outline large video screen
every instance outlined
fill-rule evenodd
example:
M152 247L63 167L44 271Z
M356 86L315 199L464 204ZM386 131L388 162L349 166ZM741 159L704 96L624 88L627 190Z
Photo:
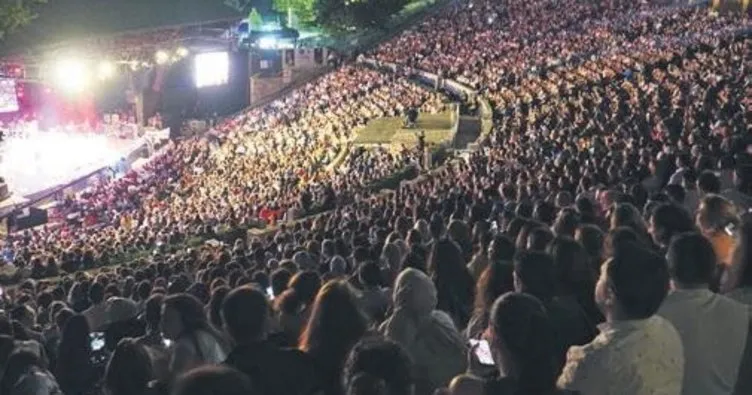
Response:
M4 113L15 112L19 110L16 89L16 80L4 78L0 78L0 113Z
M199 88L226 84L228 82L229 70L229 56L227 52L213 52L209 53L200 53L195 56L195 84Z

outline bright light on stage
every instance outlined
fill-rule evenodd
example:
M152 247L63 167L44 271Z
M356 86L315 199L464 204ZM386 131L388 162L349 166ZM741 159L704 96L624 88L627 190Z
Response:
M177 56L182 58L187 56L189 53L188 49L184 47L179 47L176 51Z
M88 76L88 71L85 63L75 59L66 59L58 61L55 67L55 79L56 85L69 93L78 93L85 89L89 83Z
M113 77L115 73L115 67L113 63L109 61L103 61L99 64L98 71L98 76L100 80L105 80L109 79Z
M212 52L210 53L203 53L195 55L195 83L198 88L211 86L222 85L228 83L229 67L229 56L227 52Z
M170 57L169 55L166 51L160 50L161 51L157 51L155 55L155 59L156 63L161 65L166 63L169 61Z

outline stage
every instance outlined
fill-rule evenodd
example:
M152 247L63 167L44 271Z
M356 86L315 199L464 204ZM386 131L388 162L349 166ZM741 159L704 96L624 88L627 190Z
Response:
M147 145L144 138L125 139L99 134L52 131L42 131L20 137L8 138L0 144L0 176L4 177L11 192L11 197L0 203L0 216L19 204L33 203L48 196L110 168L116 168L123 157L129 163L133 160L132 156Z

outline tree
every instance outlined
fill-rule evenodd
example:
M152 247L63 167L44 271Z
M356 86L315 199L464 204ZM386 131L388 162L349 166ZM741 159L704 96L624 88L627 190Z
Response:
M321 26L332 32L350 31L358 29L371 28L376 28L381 29L386 28L390 18L395 14L403 9L409 0L317 0L315 8L316 23Z
M263 19L259 12L255 9L257 8L252 8L248 18L250 30L253 31L260 31L263 25Z
M7 37L7 35L28 24L37 17L36 9L38 5L46 3L46 0L0 0L0 39Z
M309 25L315 23L315 15L314 11L317 1L315 0L273 0L273 6L276 11L287 16L287 27L296 28L298 24L305 25Z

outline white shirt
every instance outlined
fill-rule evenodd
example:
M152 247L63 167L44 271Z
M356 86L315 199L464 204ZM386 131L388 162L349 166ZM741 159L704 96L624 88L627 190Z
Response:
M748 307L729 298L712 292L706 289L674 290L667 297L657 313L671 322L677 330L682 340L685 358L683 388L682 395L725 395L733 392L747 339L750 319Z
M752 307L752 287L745 287L741 288L737 288L724 295L738 302Z
M557 383L560 388L579 391L581 395L679 395L681 391L684 361L681 341L677 332L667 320L657 316L653 316L648 319L601 324L599 328L601 332L591 343L583 346L572 346L567 353L567 362Z

